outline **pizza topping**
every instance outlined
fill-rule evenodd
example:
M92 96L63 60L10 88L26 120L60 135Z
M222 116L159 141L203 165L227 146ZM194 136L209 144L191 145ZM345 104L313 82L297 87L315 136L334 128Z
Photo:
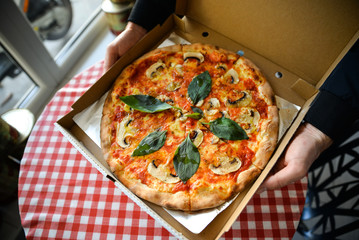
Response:
M258 125L260 119L260 115L258 111L256 109L245 107L246 108L242 108L240 113L236 119L235 120L242 125L244 130L248 133L250 133L254 132L254 131Z
M212 80L210 75L208 71L206 71L202 73L193 78L191 82L188 87L188 95L192 101L194 105L198 107L196 104L205 99L209 94L211 90L212 84Z
M146 71L146 77L151 78L153 78L157 74L160 69L164 69L165 68L165 64L160 60L159 61L151 65Z
M191 108L194 113L188 114L184 116L189 117L193 119L198 120L202 118L203 118L203 111L200 109L196 107L191 106Z
M241 167L242 163L239 158L235 157L234 158L230 158L227 156L223 157L219 157L219 165L210 164L209 167L211 171L218 175L224 175L236 171Z
M158 98L156 99L160 99L159 100L168 104L173 105L174 103L174 101L168 96L164 95L160 95L156 97Z
M219 142L220 139L216 136L214 134L211 141L211 144L215 144Z
M242 91L238 94L240 94L240 96L239 98L234 100L227 98L226 101L226 106L229 107L239 107L248 106L252 100L251 94L247 91Z
M171 108L175 108L176 110L176 107L170 105L160 100L148 95L132 95L128 96L120 97L121 100L132 108L142 112L152 113L157 112L163 111Z
M123 148L128 148L130 145L129 141L127 139L128 137L133 136L133 133L130 128L129 125L132 120L130 116L128 115L118 124L116 134L116 142Z
M166 90L170 91L171 92L172 92L180 88L181 86L182 85L178 82L172 82L168 84L166 88Z
M227 65L223 64L219 64L215 67L218 69L222 70L227 71Z
M209 99L209 100L207 104L207 110L205 110L206 115L208 115L212 116L218 113L219 111L218 109L214 109L214 108L218 108L220 107L220 103L218 99L216 98L213 98Z
M176 183L180 181L180 178L170 173L169 169L165 164L161 164L157 166L156 167L155 160L154 160L148 165L147 169L148 173L154 177L166 183Z
M190 139L190 134L188 134L185 140L180 144L175 153L173 160L174 167L178 177L185 183L195 174L199 166L200 162L200 154L198 150L195 145L194 145Z
M232 68L233 69L228 70L226 74L224 75L225 79L230 79L230 82L234 84L237 84L239 81L239 77L237 71Z
M201 53L197 52L185 52L183 55L185 61L190 58L194 58L198 60L201 64L204 60L204 56Z
M222 139L231 140L243 140L248 139L248 137L245 131L234 121L228 118L222 117L210 122L210 131L218 137Z
M175 66L175 70L181 75L183 75L183 65L179 64L178 64L176 65Z
M166 139L166 135L167 131L161 131L157 130L149 134L142 140L134 151L132 155L133 156L142 156L150 154L158 150L163 147L164 144Z
M195 130L192 130L189 135L190 135L190 138L194 145L198 148L200 144L201 144L203 140L203 136L204 136L202 131L199 129Z
M222 117L230 118L230 117L227 111L221 111Z

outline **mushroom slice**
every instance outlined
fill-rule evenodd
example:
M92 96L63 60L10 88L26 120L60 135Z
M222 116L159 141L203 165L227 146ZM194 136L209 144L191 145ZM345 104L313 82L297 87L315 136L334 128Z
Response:
M165 68L165 64L160 60L159 61L151 65L146 71L146 76L149 78L153 78L156 73L157 73L160 68Z
M252 108L245 107L241 109L241 111L235 121L240 124L247 133L251 133L254 132L257 127L260 120L260 115L259 113L256 109Z
M133 133L130 131L129 126L129 125L132 120L130 116L128 115L118 124L116 134L116 142L123 148L127 148L131 145L130 144L126 139L127 137L132 136L133 136Z
M225 75L224 74L225 79L230 78L231 80L230 82L234 84L237 84L239 81L239 77L237 71L232 68L231 69L227 71Z
M165 95L160 95L155 98L159 99L161 101L171 105L175 104L174 103L174 101L169 97Z
M199 129L195 129L197 130L192 130L190 133L190 138L194 145L198 148L201 143L202 143L203 139L203 132Z
M177 82L173 82L169 83L166 87L166 90L170 91L171 92L172 92L180 88L181 87L181 83Z
M211 170L213 172L218 175L224 175L236 171L241 167L242 163L239 158L236 157L232 158L232 159L227 156L225 157L221 157L219 158L219 162L220 162L218 166L213 165L215 164L210 164L209 167Z
M178 64L176 65L175 66L175 70L181 75L183 75L183 65L179 64Z
M214 115L218 113L220 111L217 109L212 109L208 110L204 110L205 115L213 116Z
M226 106L229 107L241 107L248 106L250 103L252 99L252 98L251 94L247 91L241 91L241 95L243 95L238 99L234 100L228 99L226 99Z
M220 69L226 71L227 71L228 67L227 69L227 65L223 64L218 64L216 67L216 69Z
M219 108L220 106L220 101L216 98L210 98L209 101L209 108Z
M222 117L230 118L230 116L227 111L221 111Z
M199 100L195 106L197 107L201 107L203 105L204 101L205 100L200 100L200 102Z
M199 52L185 52L183 55L185 61L189 58L194 58L198 60L198 61L202 63L204 60L204 56Z
M180 178L170 173L169 169L167 168L165 164L161 164L157 166L156 167L155 160L154 160L148 165L147 169L148 173L154 177L166 183L176 183L180 181Z

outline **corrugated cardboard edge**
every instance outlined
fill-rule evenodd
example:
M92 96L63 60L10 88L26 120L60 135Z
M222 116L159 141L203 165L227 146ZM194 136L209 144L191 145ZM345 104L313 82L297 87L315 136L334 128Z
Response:
M115 177L112 173L102 167L101 165L97 164L97 160L95 156L80 142L70 132L64 128L58 123L54 123L55 126L69 141L92 165L104 176L112 180L115 180L108 177L108 176ZM180 239L186 239L184 236L169 224L160 216L154 211L149 207L146 204L123 185L118 181L116 179L114 183L124 194L132 200L152 217L176 237Z

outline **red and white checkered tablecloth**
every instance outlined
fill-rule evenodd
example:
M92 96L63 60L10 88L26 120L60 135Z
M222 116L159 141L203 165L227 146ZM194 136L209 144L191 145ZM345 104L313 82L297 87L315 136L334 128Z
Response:
M71 106L91 85L101 77L102 73L103 62L99 62L73 78L67 85L57 92L38 120L29 138L21 164L19 183L19 206L22 223L27 239L172 239L176 239L170 233L125 195L118 188L87 161L55 127L54 123L71 110ZM264 239L291 239L295 232L304 204L307 185L307 178L280 190L270 191L254 196L247 206L234 223L231 229L223 235L221 239L246 239L251 238Z

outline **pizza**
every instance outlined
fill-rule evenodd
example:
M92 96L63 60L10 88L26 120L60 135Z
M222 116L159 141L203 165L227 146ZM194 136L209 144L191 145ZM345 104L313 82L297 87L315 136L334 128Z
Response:
M167 208L188 211L195 211L219 206L245 189L263 170L276 146L278 130L278 113L272 89L262 73L251 61L235 53L209 44L196 43L187 45L175 45L150 51L126 67L118 76L109 92L104 104L101 125L101 146L106 160L111 170L123 185L141 198Z

